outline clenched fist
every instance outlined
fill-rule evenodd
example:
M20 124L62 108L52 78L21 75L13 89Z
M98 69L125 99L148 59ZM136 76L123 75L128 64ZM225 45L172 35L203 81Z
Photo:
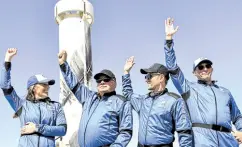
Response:
M66 63L67 57L67 52L64 50L61 51L61 53L60 51L58 55L59 65L62 65L65 61Z
M5 55L5 62L11 62L12 58L17 54L17 49L15 48L8 48L8 49Z

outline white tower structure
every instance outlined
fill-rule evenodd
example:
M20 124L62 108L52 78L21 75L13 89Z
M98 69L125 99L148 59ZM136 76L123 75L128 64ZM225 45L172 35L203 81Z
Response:
M77 77L79 81L83 83L91 89L92 67L92 63L91 40L91 26L94 20L94 16L93 7L91 3L86 0L59 0L55 6L55 19L59 27L59 50L66 50L68 55L67 61L69 64L72 70ZM57 143L59 147L77 147L77 134L79 126L79 122L81 117L82 107L78 101L73 94L66 85L65 81L63 79L62 75L60 75L60 102L63 106L65 113L68 127L66 136L59 139Z

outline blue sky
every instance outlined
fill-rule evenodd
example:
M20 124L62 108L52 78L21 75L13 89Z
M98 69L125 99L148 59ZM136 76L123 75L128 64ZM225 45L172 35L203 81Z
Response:
M147 67L156 62L164 63L164 54L163 50L164 34L164 20L170 16L175 18L175 24L181 27L174 38L175 43L175 47L178 63L188 79L192 81L196 80L192 73L192 64L195 59L202 56L210 58L214 63L214 79L218 80L218 84L230 89L240 109L242 108L241 91L242 84L240 80L242 69L240 65L242 61L240 53L241 47L242 21L241 17L242 11L242 1L211 0L196 1L192 0L178 1L152 0L154 1L126 0L119 1L115 0L92 0L95 12L95 20L92 30L93 66L94 74L104 68L108 68L112 70L118 78L118 86L117 91L121 94L121 77L123 73L123 65L128 57L134 55L136 63L131 73L135 93L143 94L147 93L147 87L144 81L144 76L139 73L140 68ZM18 48L18 55L13 59L12 74L12 84L20 96L25 95L27 79L33 74L42 73L47 76L57 80L56 85L52 87L50 95L53 100L58 100L59 92L59 69L57 60L58 46L58 26L55 22L54 17L54 6L57 1L43 0L39 1L27 0L20 1L8 0L1 4L0 15L2 13L0 27L0 61L3 62L6 49L10 47L14 47ZM1 130L0 136L1 146L6 146L10 147L17 146L19 133L19 120L12 118L13 111L4 97L2 92L0 92L0 117L2 118L0 122ZM170 82L167 87L172 91L177 91Z

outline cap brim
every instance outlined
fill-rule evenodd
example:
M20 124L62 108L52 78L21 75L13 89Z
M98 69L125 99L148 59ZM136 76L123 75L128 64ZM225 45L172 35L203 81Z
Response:
M104 73L97 73L94 77L95 80L99 79L100 76L106 76L110 78L111 78L111 77Z
M149 69L140 69L141 74L146 74L151 72L151 70Z
M55 84L55 80L51 79L48 79L38 82L39 83L51 85L54 85Z

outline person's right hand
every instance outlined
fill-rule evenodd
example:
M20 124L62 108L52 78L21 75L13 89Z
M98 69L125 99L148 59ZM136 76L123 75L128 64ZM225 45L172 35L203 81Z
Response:
M134 62L134 56L131 56L131 57L127 59L124 67L124 74L129 74L130 71L135 63Z
M11 62L12 58L17 54L17 49L15 48L8 48L8 49L5 55L5 62Z
M21 135L30 134L34 133L35 131L36 133L36 124L35 124L32 122L27 122L21 129Z
M238 142L240 145L242 142L242 132L240 131L232 131L232 134Z
M66 63L67 57L67 52L65 50L61 50L63 51L59 52L58 57L59 65L62 65L65 61Z
M166 40L171 40L173 35L178 31L179 26L178 26L175 28L174 29L173 22L174 24L174 19L172 18L167 18L167 20L165 20L165 26Z

